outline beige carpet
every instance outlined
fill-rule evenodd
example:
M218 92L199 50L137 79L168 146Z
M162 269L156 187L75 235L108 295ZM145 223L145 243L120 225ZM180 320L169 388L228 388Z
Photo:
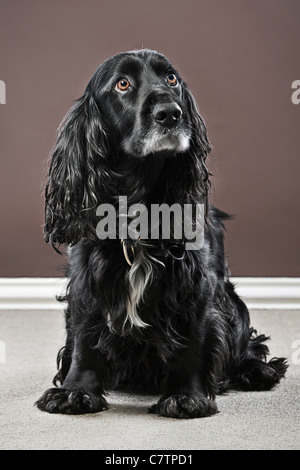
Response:
M0 357L0 370L0 449L48 449L163 450L221 449L300 449L300 443L300 333L300 311L251 311L252 324L257 330L271 336L270 348L272 356L287 356L290 364L286 379L271 392L233 392L217 398L220 413L212 417L192 420L174 420L147 414L147 408L154 403L157 397L112 393L108 397L111 407L109 411L83 416L50 415L42 412L33 406L34 401L50 386L55 370L55 361L57 352L64 342L63 313L58 311L40 312L0 312L0 344L3 348ZM7 348L4 355L3 344Z

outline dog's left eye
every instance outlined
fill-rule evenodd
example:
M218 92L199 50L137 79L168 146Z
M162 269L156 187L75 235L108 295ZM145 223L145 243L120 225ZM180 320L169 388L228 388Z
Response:
M178 82L176 75L172 73L169 73L167 76L167 83L171 86L175 86L179 83Z
M130 81L124 78L120 80L116 83L115 90L122 93L127 91L130 87Z

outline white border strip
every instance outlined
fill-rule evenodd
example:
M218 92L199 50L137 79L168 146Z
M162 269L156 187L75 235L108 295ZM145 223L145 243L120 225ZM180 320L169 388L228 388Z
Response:
M56 300L56 296L63 294L66 286L67 280L63 278L0 278L0 310L42 310L61 309L65 306ZM250 309L300 309L300 278L282 278L276 277L272 278L260 277L234 277L232 280L236 287L237 292L242 298Z

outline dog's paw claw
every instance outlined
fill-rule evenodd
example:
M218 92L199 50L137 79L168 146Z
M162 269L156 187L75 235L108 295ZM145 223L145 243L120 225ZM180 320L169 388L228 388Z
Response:
M40 399L36 401L35 405L41 410L51 413L74 414L94 413L108 409L108 404L103 396L97 396L80 390L72 391L65 389L55 389L53 388L46 391Z
M162 397L157 404L152 405L149 409L149 413L157 414L161 416L174 418L185 419L197 418L210 416L218 412L215 402L203 396L195 396L184 394L180 395L174 395L167 397Z

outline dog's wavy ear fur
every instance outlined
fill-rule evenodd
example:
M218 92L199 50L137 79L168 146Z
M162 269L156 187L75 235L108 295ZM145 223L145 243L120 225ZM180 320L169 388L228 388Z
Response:
M92 87L88 85L84 94L74 105L65 117L59 129L57 142L52 153L48 179L45 190L45 224L44 229L45 241L50 243L54 246L64 244L74 244L83 239L96 238L96 209L99 204L108 173L105 168L108 151L108 145L103 123L100 112L92 92Z
M197 103L187 85L185 85L183 89L183 93L185 102L187 106L188 113L190 117L192 125L192 129L194 134L193 142L197 149L205 159L210 152L211 151L211 147L208 139L206 127L204 121L201 116L199 110Z
M192 138L192 144L190 154L194 157L195 171L199 170L195 176L195 180L200 184L199 193L202 193L203 201L206 207L206 215L207 217L209 208L208 201L208 195L211 185L209 177L211 177L206 164L206 158L211 151L211 147L208 139L206 126L202 117L201 117L197 103L186 83L183 89L183 96L191 122L191 127L193 135Z

